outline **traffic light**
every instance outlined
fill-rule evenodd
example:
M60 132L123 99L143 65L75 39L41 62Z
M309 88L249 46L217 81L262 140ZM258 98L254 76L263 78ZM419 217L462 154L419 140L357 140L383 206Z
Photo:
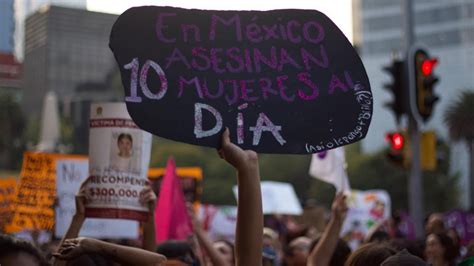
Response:
M434 70L438 62L437 58L431 58L425 50L421 49L417 49L413 55L415 76L415 100L416 108L418 113L423 119L425 121L431 116L435 105L439 98L434 92L434 88L439 79L434 73Z
M400 132L390 132L385 135L385 139L389 144L389 150L386 156L390 159L389 160L401 166L405 165L406 156L405 155L405 151L404 151L407 145L406 140L404 133Z
M387 72L391 75L391 82L384 84L384 88L385 88L392 92L393 96L392 101L385 103L385 106L391 110L394 114L398 122L402 114L406 113L404 106L405 93L404 88L405 84L404 79L405 75L404 74L404 61L394 59L390 65L384 67L383 70Z
M407 168L410 166L413 159L412 149L409 136L407 135L406 131L401 131L399 132L390 132L385 135L385 139L389 144L389 149L387 153L387 156L390 161L402 167ZM437 166L437 144L436 135L434 131L425 131L421 132L420 147L420 165L422 170L426 170L431 171L436 170Z

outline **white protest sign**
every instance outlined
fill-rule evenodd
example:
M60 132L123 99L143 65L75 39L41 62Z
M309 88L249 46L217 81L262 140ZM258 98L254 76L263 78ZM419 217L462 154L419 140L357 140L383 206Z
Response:
M309 173L312 177L316 178L328 183L333 184L338 192L350 192L350 186L348 178L345 167L346 167L345 153L343 147L338 147L338 148L313 154L310 166Z
M56 185L58 201L58 205L55 209L55 237L63 237L70 223L75 212L75 197L82 182L87 178L89 166L87 159L62 159L56 161ZM137 239L139 234L138 227L138 222L129 220L115 219L107 219L87 218L81 228L80 236L99 238L109 238L111 239L124 238Z
M139 196L147 181L147 174L150 157L152 139L150 134L139 129L130 117L124 103L96 103L91 105L89 149L89 173L91 179L87 187L87 194L91 199L86 208L86 217L111 218L120 218L144 221L148 219L148 207L139 203Z
M370 228L379 222L386 220L391 216L391 202L389 194L384 190L371 190L365 191L351 190L350 196L347 197L347 202L349 210L341 231L341 235L345 238L353 249L357 247L364 239Z
M209 235L209 237L215 241L224 239L234 243L235 240L235 235L237 216L237 206L223 206L205 205L201 205L199 209L198 216L203 223Z
M271 181L262 181L261 184L262 202L263 214L276 214L297 215L301 215L303 211L301 205L291 184L287 183ZM236 197L238 197L238 193L237 186L234 186L233 190Z

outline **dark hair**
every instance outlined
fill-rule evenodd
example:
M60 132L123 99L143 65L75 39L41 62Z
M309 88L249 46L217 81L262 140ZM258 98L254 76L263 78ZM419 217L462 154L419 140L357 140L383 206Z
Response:
M395 249L395 250L400 251L406 249L409 253L422 259L426 259L424 257L424 242L416 241L401 238L398 238L390 240L389 245Z
M122 133L118 136L117 140L117 144L121 139L126 138L131 142L133 143L133 140L131 135L127 133Z
M234 244L231 242L225 239L219 239L213 242L216 243L223 243L229 247L232 251L233 259L235 261Z
M186 258L192 259L195 263L196 262L198 261L191 246L188 242L182 241L172 240L168 240L158 245L156 252L163 255L168 259L175 259L184 261Z
M351 250L345 241L341 239L339 239L333 254L332 253L331 259L329 263L329 266L343 266L348 258L351 252ZM321 237L317 238L311 242L310 248L310 252L315 248Z
M386 242L390 240L390 237L387 232L380 230L378 230L373 233L368 240L367 243L377 242L378 243Z
M43 256L38 248L35 247L31 242L13 237L5 234L0 234L0 258L10 255L15 254L22 253L20 252L26 253L36 259L39 265L44 266L50 265Z
M432 235L436 236L440 243L443 247L445 250L443 258L451 264L453 264L455 260L459 254L459 250L456 247L452 239L445 233L433 233Z
M386 244L376 243L369 243L363 245L356 250L351 254L346 262L345 266L379 266L384 260L393 255L396 254L396 250Z
M464 257L464 259L466 259L472 256L474 256L474 240L471 240L468 244L466 248L467 249L466 253Z

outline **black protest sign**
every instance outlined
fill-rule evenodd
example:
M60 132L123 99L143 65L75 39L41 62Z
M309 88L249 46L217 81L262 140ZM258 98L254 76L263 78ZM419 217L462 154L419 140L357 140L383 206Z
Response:
M314 10L229 11L193 10L169 7L158 7L148 6L129 9L119 17L113 27L110 38L110 45L120 68L129 113L139 127L161 137L203 146L218 147L220 143L220 132L227 126L230 130L232 142L243 148L263 153L313 153L352 143L365 137L371 120L372 112L372 96L368 79L363 64L351 44L333 22L323 14Z

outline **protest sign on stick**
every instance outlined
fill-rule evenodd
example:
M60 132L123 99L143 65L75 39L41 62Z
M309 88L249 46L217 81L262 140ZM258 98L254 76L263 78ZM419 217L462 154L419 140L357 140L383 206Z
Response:
M315 153L353 143L365 137L372 117L372 95L368 78L361 60L347 38L327 16L315 10L225 11L204 10L149 6L132 8L123 13L114 24L110 37L110 45L120 70L125 93L125 102L132 118L139 127L156 135L170 139L203 146L218 147L220 143L220 132L227 127L231 130L231 141L245 149L251 149L261 153L276 153L299 154Z
M198 210L198 216L201 221L203 221L203 226L209 235L210 238L215 241L224 240L230 241L231 243L235 243L235 236L237 216L237 206L218 206L207 204L202 204Z
M90 198L86 207L86 216L101 218L119 218L145 221L148 216L148 207L139 203L139 197L147 182L147 171L150 159L151 145L151 135L139 129L131 119L124 103L96 103L91 105L89 149L89 171L90 179L87 185L87 194Z
M339 146L338 148L313 154L310 166L309 173L312 177L331 184L335 186L337 192L343 192L350 193L350 186L348 177L346 171L346 164L344 148Z
M26 152L24 155L20 181L17 190L16 196L13 205L14 211L11 223L6 227L8 233L18 232L26 229L30 230L37 229L42 229L51 230L54 225L54 212L53 207L55 200L55 155L40 153Z
M11 218L13 210L12 205L15 198L15 191L17 182L15 177L9 177L7 178L0 178L0 232L4 232L4 228Z
M303 212L302 208L295 191L293 187L290 183L270 181L261 181L262 206L263 214L270 214L293 215L301 215ZM238 200L238 188L236 184L233 188L234 194Z
M54 225L54 206L56 198L56 167L55 163L58 158L74 158L77 156L71 155L52 154L29 152L24 152L23 161L19 184L17 187L15 199L12 205L14 211L11 223L6 226L7 233L14 233L23 230L41 230L39 229L51 230Z
M75 200L75 196L79 189L81 184L88 176L89 165L87 157L73 159L58 159L56 162L57 176L56 180L57 198L57 205L55 209L55 236L59 238L63 237L76 211ZM87 218L81 228L79 235L89 237L114 239L125 238L138 239L138 222L129 220L115 219L109 219Z
M391 200L389 194L384 190L370 190L364 191L352 190L347 199L347 202L349 209L340 234L345 238L351 248L354 249L363 242L371 227L391 217Z

